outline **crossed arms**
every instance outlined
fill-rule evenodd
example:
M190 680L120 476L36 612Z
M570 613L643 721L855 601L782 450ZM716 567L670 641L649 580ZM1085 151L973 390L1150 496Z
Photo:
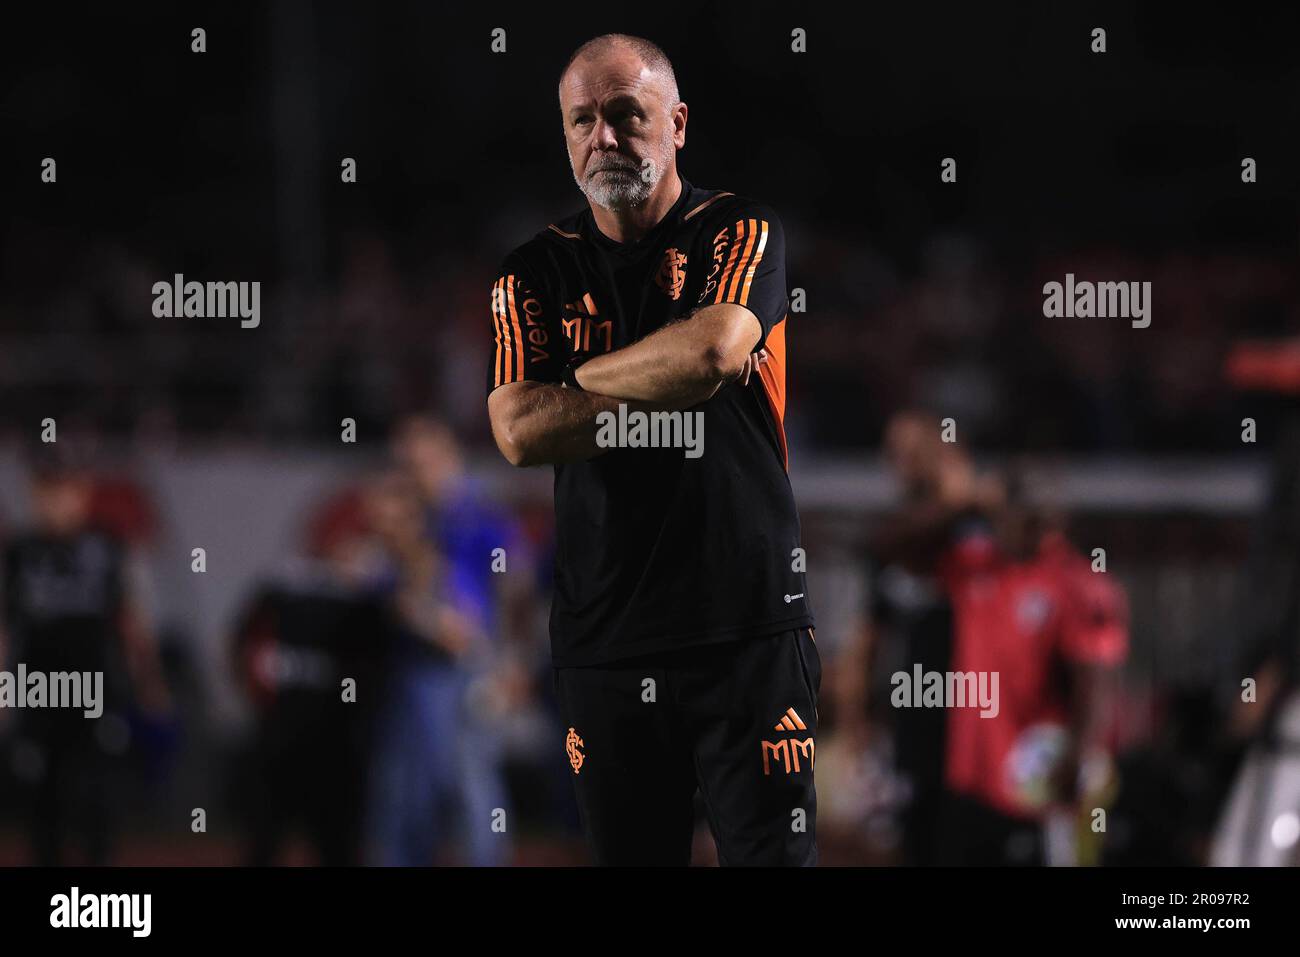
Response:
M683 410L710 399L724 384L741 377L746 383L759 359L752 354L763 333L756 315L742 305L723 303L710 305L626 347L595 357L579 367L576 377L584 392L559 385L526 380L499 386L488 397L489 415L494 438L505 459L517 467L585 460L603 451L596 443L598 413L616 410L621 402L633 409Z

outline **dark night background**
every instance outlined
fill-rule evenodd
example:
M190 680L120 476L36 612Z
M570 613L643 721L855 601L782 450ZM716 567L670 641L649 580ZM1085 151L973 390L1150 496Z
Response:
M725 4L639 15L596 6L493 8L470 14L404 4L366 11L291 3L181 14L170 8L54 12L8 29L2 105L7 144L2 316L12 403L86 407L93 381L96 424L117 433L164 424L186 434L230 433L311 441L324 418L351 404L373 419L434 402L482 406L471 385L446 385L447 363L485 354L487 336L473 306L504 252L580 202L564 156L553 87L567 54L587 37L616 27L656 38L673 58L690 115L684 175L773 202L791 232L789 282L808 291L809 311L796 319L792 422L798 440L833 449L870 449L888 412L909 401L964 403L984 442L1011 449L1226 449L1237 410L1216 367L1230 335L1279 331L1295 319L1297 120L1294 12L1107 7L992 11L882 8L863 15ZM1041 282L1073 267L1098 262L1156 283L1154 327L1147 331L1086 330L1040 321ZM171 273L261 279L267 320L255 333L151 321L138 283ZM357 317L357 335L312 333L329 320L327 297L382 270L395 307L379 318ZM59 188L45 190L31 172L47 154L59 161ZM481 408L455 415L466 440L483 444ZM975 299L962 321L946 314L955 288ZM958 183L941 184L937 165L945 155L958 159ZM1259 182L1242 184L1239 162L1247 154L1259 161ZM358 159L359 183L337 181L342 156ZM189 53L189 28L208 29L208 53ZM1108 53L1089 53L1091 26L1108 29ZM809 53L791 54L789 30L808 29ZM490 53L490 29L507 28L508 53ZM362 340L367 372L340 368ZM366 394L371 379L394 386L387 399Z

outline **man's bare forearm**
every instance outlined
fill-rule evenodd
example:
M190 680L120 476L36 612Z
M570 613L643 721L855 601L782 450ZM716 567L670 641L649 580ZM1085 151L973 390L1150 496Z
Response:
M729 304L710 306L684 320L664 327L637 342L585 362L577 371L577 379L584 390L626 400L651 402L673 410L685 409L710 399L722 385L741 374L745 358L761 336L761 325L746 309Z
M673 337L661 331L622 349L599 356L583 364L577 372L578 381L585 390L629 400L655 401L676 409L684 409L708 400L716 393L724 379L710 368L702 355L690 352L690 340L675 344Z
M492 408L496 393L490 400L490 412L497 444L508 460L517 467L587 460L605 451L596 441L598 429L597 415L602 412L617 412L619 405L648 411L655 407L640 403L634 403L592 392L569 389L557 384L523 382L497 391L513 390L500 399L501 408Z

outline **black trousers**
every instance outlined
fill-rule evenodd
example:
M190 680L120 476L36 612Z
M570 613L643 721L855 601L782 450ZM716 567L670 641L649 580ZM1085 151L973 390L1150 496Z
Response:
M701 792L721 865L811 866L816 864L814 761L821 660L809 628L764 637L695 647L598 666L555 669L556 691L566 730L565 746L584 828L598 865L689 865L694 821L693 804L696 788Z
M38 866L66 865L65 844L70 841L81 844L87 863L95 867L110 863L121 803L120 759L106 749L98 733L103 726L96 720L85 719L81 711L58 709L25 712L20 727L21 736L39 758L40 774L30 795L29 822L34 860Z
M245 863L254 866L273 865L295 826L300 827L316 854L319 866L351 866L360 864L362 785L365 775L364 726L356 713L339 707L334 696L305 696L309 700L295 704L279 704L260 721L250 765L247 819L250 840Z

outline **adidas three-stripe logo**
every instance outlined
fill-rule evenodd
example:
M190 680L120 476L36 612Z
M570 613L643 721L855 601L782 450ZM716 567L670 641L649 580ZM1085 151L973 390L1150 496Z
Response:
M780 721L776 724L774 729L780 731L806 730L806 726L795 710L792 707L787 709Z

